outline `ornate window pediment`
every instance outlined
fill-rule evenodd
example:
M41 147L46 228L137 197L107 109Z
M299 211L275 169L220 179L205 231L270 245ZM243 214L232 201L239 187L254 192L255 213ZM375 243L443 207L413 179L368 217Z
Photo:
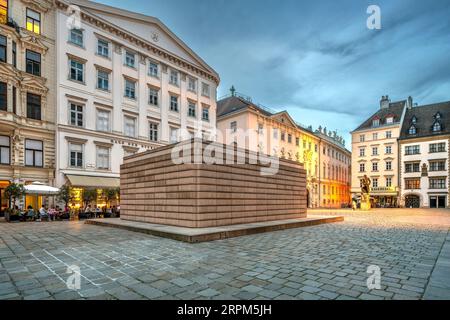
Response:
M31 34L26 36L21 39L23 44L25 47L38 52L44 54L50 49L46 46L44 44L39 38L40 37Z
M54 4L52 0L21 0L26 6L38 11L47 12L54 6Z

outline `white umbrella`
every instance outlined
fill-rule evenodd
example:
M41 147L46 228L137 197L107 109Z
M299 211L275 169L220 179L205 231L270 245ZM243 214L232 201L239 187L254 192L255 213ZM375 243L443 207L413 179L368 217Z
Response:
M42 184L44 183L37 182L33 182L32 184L24 186L26 195L27 194L42 195L56 195L58 194L60 190L56 188Z

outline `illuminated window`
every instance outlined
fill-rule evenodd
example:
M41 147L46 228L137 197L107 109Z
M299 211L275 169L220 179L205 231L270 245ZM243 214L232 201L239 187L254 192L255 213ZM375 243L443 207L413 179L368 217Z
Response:
M8 0L0 0L0 23L2 24L6 24L8 21Z
M37 34L41 34L41 17L40 13L37 12L28 8L27 7L26 16L27 21L26 26L28 31L31 31Z

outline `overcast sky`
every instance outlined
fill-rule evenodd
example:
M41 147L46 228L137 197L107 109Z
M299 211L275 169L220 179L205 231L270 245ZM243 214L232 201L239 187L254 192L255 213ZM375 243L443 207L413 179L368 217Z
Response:
M450 100L450 0L419 1L393 0L382 1L350 0L329 1L271 0L96 0L99 2L157 17L163 22L221 75L221 82L218 92L219 97L229 93L229 88L234 84L238 92L251 96L254 101L276 110L287 110L299 122L316 128L321 125L343 134L350 148L350 132L378 109L381 96L388 94L393 101L406 99L410 94L418 104L426 104ZM366 27L367 7L375 3L381 8L382 30L370 30Z

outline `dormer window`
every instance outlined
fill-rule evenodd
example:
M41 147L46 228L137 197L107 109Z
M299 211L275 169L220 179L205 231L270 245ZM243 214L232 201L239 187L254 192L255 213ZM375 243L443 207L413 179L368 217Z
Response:
M386 120L386 124L393 124L394 120L395 119L391 116L389 117L387 117Z
M413 125L409 128L409 135L416 135L417 131L416 127Z
M441 119L441 115L439 112L433 117L437 120Z
M377 127L380 126L380 119L373 119L372 124L373 127Z
M412 119L411 118L411 123L416 124L417 123L417 119L414 115Z
M433 126L432 129L433 132L440 132L442 128L440 123L437 121L436 121Z

